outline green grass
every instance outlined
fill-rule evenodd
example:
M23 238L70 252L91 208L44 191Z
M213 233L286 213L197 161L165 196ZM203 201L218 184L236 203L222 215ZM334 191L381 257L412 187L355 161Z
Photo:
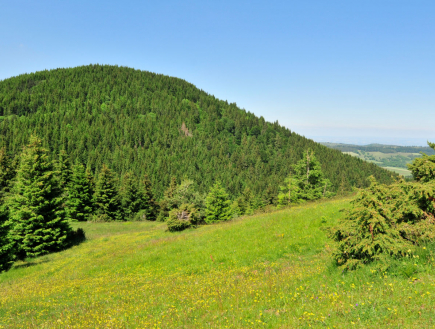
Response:
M326 236L324 228L335 223L344 214L341 210L349 207L349 199L337 199L239 219L230 222L208 226L173 234L165 231L165 224L151 222L93 223L73 224L86 230L88 239L85 243L65 251L16 264L13 269L0 275L0 328L262 328L350 328L376 328L380 327L411 328L426 328L434 326L435 290L433 254L433 247L422 248L413 258L393 262L389 272L381 272L372 266L345 274L331 263L331 244Z

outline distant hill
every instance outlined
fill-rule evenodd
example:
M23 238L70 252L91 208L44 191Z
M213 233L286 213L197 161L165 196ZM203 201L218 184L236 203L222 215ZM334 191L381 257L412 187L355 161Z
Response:
M421 156L421 152L432 156L435 152L431 147L401 146L377 144L371 144L362 146L350 144L330 143L321 143L321 144L333 149L339 150L344 153L354 156L366 161L374 163L386 169L390 170L406 177L411 176L411 172L407 168L407 164L411 163L416 158Z
M195 181L200 192L206 192L215 180L221 180L233 198L247 188L259 196L268 189L276 193L280 184L289 173L291 165L300 159L304 150L312 148L322 164L322 169L333 184L332 190L349 190L352 186L363 187L368 185L367 177L373 175L380 181L386 183L391 182L391 174L378 166L321 145L301 136L278 124L269 122L228 102L217 99L184 80L130 68L114 66L89 65L80 67L37 72L23 75L0 81L0 146L6 146L10 154L17 154L27 142L30 135L34 132L44 139L45 144L55 155L64 148L70 155L72 162L79 161L87 165L93 172L98 173L104 162L120 176L127 171L132 171L137 178L146 174L150 176L156 193L160 197L173 176L179 181L187 177Z
M335 143L321 142L320 144L324 145L331 148L339 150L343 152L355 152L359 150L367 152L397 153L418 153L422 152L432 156L435 152L432 148L428 147L412 146L405 146L385 145L381 144L357 145L349 144Z

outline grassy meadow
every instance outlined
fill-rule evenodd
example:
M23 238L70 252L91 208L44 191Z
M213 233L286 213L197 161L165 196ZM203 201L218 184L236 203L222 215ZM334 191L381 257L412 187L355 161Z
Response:
M230 222L202 227L174 234L165 231L165 224L152 222L75 223L73 227L83 227L88 237L87 241L66 251L16 263L13 269L0 275L0 328L309 328L429 328L435 326L435 279L433 246L423 247L413 258L394 262L387 272L379 271L375 265L345 274L331 262L332 247L323 228L335 224L350 204L350 200L346 198L313 203L269 213L235 219Z

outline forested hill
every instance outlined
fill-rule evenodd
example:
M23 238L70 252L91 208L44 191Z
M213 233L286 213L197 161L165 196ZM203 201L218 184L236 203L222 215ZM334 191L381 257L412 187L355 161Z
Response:
M258 196L268 189L276 192L289 172L290 166L300 159L304 150L312 148L320 161L324 172L333 184L332 190L348 190L353 186L362 187L368 184L367 177L373 175L381 182L388 183L392 174L377 166L326 147L305 138L276 123L270 123L225 101L221 101L183 80L153 73L115 66L91 65L67 69L58 69L27 74L0 81L0 146L6 146L9 153L16 155L28 141L30 134L37 133L54 155L65 148L73 163L77 160L85 164L97 174L104 162L120 176L127 171L132 171L138 178L146 173L150 176L155 191L159 197L169 184L171 177L176 177L178 181L188 177L195 181L200 192L206 192L215 180L221 180L230 194L235 197L248 187Z

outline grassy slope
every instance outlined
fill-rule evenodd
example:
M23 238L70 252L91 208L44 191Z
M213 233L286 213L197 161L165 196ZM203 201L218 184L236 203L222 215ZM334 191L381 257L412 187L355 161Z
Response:
M10 271L0 275L0 327L11 328L133 328L137 327L184 328L230 328L349 327L428 327L434 324L435 290L431 250L422 250L419 257L405 262L408 275L389 276L368 268L345 274L331 264L329 243L321 227L332 224L343 214L340 210L349 207L349 200L344 199L312 204L272 213L243 218L227 223L202 227L198 229L175 234L165 233L165 225L160 223L136 222L98 224L94 223L75 224L85 228L89 238L87 242L66 251L18 264ZM419 268L421 273L411 274Z

